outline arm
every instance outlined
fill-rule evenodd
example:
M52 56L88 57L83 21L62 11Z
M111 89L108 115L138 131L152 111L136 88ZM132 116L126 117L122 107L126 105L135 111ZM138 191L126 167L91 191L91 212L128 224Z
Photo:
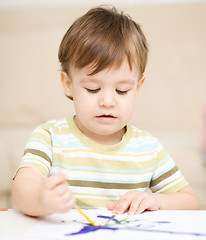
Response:
M160 208L161 210L165 209L178 210L198 210L200 209L199 202L198 198L196 194L190 186L186 186L186 187L179 191L175 193L167 194L156 194L156 196L158 199L160 203Z
M117 201L112 203L107 206L108 209L113 211L115 213L123 213L128 210L130 215L131 214L141 213L146 210L199 210L199 203L198 199L196 195L190 186L188 186L175 193L166 194L156 193L147 193L136 190L130 191L128 192Z
M48 177L48 178L44 176L39 172L32 168L26 167L28 168L21 168L18 172L13 182L12 187L12 197L14 202L19 209L26 214L32 216L44 216L49 215L55 213L61 213L66 212L72 208L75 204L75 199L72 195L71 191L69 190L68 185L66 181L66 176L61 174L53 176Z

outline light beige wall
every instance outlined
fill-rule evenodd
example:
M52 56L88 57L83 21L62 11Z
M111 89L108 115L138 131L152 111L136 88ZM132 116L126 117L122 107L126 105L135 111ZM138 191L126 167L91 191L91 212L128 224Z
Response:
M206 52L206 32L205 28L206 18L206 3L195 4L148 6L141 6L124 10L140 23L147 37L150 47L149 58L146 75L147 79L137 101L137 111L133 119L134 124L138 123L158 126L163 124L167 126L178 124L186 124L193 127L200 127L201 121L201 109L206 98L205 60ZM0 119L0 125L31 125L50 118L63 116L71 112L72 104L64 96L59 81L59 66L57 58L58 47L62 37L68 27L74 19L83 13L85 9L66 8L62 9L40 9L8 11L1 11L0 18L0 82L1 86L0 91L1 97L0 108L1 112Z
M202 206L206 206L205 198L206 176L201 163L201 152L200 144L202 125L202 108L206 98L206 76L205 72L206 54L206 3L196 3L191 4L143 6L125 8L124 11L133 17L142 27L148 40L150 49L149 58L146 74L146 81L139 94L136 105L136 110L132 119L132 123L158 136L181 167L187 178L200 194ZM10 192L11 178L21 158L24 146L31 131L37 124L52 118L60 118L74 113L73 104L63 94L59 78L59 66L57 56L59 44L66 30L75 19L86 11L86 8L68 8L52 8L12 10L0 10L0 137L0 143L2 147L0 151L0 168L5 170L3 179L0 175L0 186L4 185L4 189L0 187L0 192ZM198 178L194 178L192 173L197 163ZM5 176L10 179L5 180Z
M137 108L140 114L133 121L144 123L145 121L149 125L160 126L164 125L168 127L181 127L186 125L189 128L201 128L201 113L203 104L206 100L206 76L205 72L206 60L206 3L202 4L197 4L162 6L156 6L138 10L137 15L133 9L130 13L138 22L139 18L148 39L150 46L150 53L146 76L147 80L145 86L143 87L141 95L137 105Z

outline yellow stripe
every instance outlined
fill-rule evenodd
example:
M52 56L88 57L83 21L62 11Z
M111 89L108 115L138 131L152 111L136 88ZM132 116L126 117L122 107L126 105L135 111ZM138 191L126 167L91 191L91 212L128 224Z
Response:
M55 167L59 167L57 168L63 169L69 172L85 172L105 174L109 174L124 175L137 175L137 176L146 174L147 173L153 172L153 170L151 170L144 172L118 172L114 170L115 171L108 171L94 170L80 169L82 168L78 169L69 169L68 171L68 168L63 166L55 166L55 164L52 165ZM130 171L129 169L128 171Z
M153 154L157 152L155 149L154 151L146 153L136 154L131 154L127 153L129 154L123 153L99 153L100 154L98 155L114 156L128 157L132 157L136 158L137 157L148 156ZM75 149L63 149L58 145L53 145L54 149L56 148L58 149L62 149L62 152L67 153L76 153L74 152L81 153L79 152L93 153L97 155L98 153L98 152L96 152L90 149L80 149L82 148L78 149L77 148Z
M159 160L163 159L168 156L168 154L166 150L165 149L161 149L160 152L157 153L157 159Z
M47 136L45 133L41 132L43 131L49 132L47 133L50 135L52 134L45 129L41 129L41 131L40 133L40 131L38 132L33 132L31 138L38 138L45 141L45 142L50 143L51 142L51 138L50 137L52 136ZM35 141L33 140L28 140L31 141Z

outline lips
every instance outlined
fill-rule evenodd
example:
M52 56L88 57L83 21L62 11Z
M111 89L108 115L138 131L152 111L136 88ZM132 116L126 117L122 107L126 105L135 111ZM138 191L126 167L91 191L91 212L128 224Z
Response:
M111 115L108 115L105 114L97 116L97 118L117 118Z
M103 114L96 117L96 118L99 122L109 124L110 123L114 123L116 121L117 117L114 116L109 114Z

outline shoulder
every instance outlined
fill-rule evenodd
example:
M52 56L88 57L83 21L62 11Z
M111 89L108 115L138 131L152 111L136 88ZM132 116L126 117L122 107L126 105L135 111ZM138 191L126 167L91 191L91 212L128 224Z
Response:
M149 144L158 149L160 143L159 142L158 138L157 138L150 133L144 130L142 130L133 125L129 125L128 127L130 128L131 133L131 137L130 142L134 143Z
M131 129L132 135L132 137L137 138L145 138L152 139L156 141L158 141L158 139L150 133L144 130L140 129L133 125L129 125L127 126Z
M40 130L44 130L50 133L53 132L55 132L61 134L65 133L69 133L70 130L68 118L64 118L60 119L53 119L49 120L46 122L38 125L36 129L37 130L42 129Z

